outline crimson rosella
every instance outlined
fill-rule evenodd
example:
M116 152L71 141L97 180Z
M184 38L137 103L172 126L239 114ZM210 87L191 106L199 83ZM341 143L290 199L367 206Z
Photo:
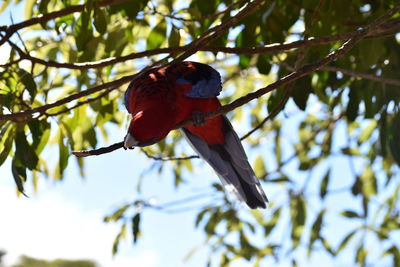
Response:
M203 113L214 111L222 105L216 97L222 89L220 74L210 66L195 62L181 62L164 67L150 69L131 82L125 94L125 105L132 117L128 132L124 140L124 147L127 148L148 146L162 140L179 123L194 116ZM193 148L217 173L224 185L225 190L231 192L242 202L246 202L250 208L266 207L267 198L247 159L245 152L238 137L229 121L223 114L202 122L183 127L183 133Z

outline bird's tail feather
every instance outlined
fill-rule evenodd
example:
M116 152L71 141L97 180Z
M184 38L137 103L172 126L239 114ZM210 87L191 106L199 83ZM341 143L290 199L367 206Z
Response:
M246 155L239 138L233 129L230 123L226 117L222 115L224 137L225 139L225 144L210 145L186 129L183 129L184 134L195 151L205 160L210 164L217 173L223 183L225 190L234 194L241 202L245 202L250 208L254 209L260 207L265 208L268 200L262 188L249 163Z

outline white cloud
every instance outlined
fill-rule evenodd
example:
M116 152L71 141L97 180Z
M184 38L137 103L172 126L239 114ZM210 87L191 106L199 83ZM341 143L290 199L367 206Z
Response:
M89 259L94 260L102 266L106 267L123 267L134 266L149 267L156 266L157 259L155 251L142 249L129 254L122 251L131 244L126 244L121 247L122 253L112 258L111 251L112 242L118 230L117 225L107 225L101 222L105 211L87 211L75 204L69 203L59 195L45 192L30 198L17 198L14 189L0 184L0 248L7 251L5 259L7 265L13 264L22 253L36 258L51 259L61 258L72 259Z

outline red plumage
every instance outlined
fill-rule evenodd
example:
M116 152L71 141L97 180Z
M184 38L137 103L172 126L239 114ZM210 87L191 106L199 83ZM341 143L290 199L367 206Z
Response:
M128 110L132 114L132 118L125 141L125 147L151 145L161 140L179 123L192 117L194 113L204 113L213 111L221 107L220 103L216 97L221 90L221 82L219 73L208 65L194 62L183 62L160 68L154 68L144 73L130 84L125 95L125 104ZM192 146L215 170L224 184L226 189L232 192L241 200L247 203L250 208L264 207L267 200L259 182L249 164L241 143L229 122L225 116L218 116L206 121L204 125L198 126L192 125L184 127L183 132Z

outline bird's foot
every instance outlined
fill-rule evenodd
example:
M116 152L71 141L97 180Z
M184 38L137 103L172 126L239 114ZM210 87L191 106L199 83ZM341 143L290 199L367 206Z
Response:
M206 121L204 117L203 113L202 113L198 111L194 111L192 114L193 124L195 126L201 126L205 125Z

